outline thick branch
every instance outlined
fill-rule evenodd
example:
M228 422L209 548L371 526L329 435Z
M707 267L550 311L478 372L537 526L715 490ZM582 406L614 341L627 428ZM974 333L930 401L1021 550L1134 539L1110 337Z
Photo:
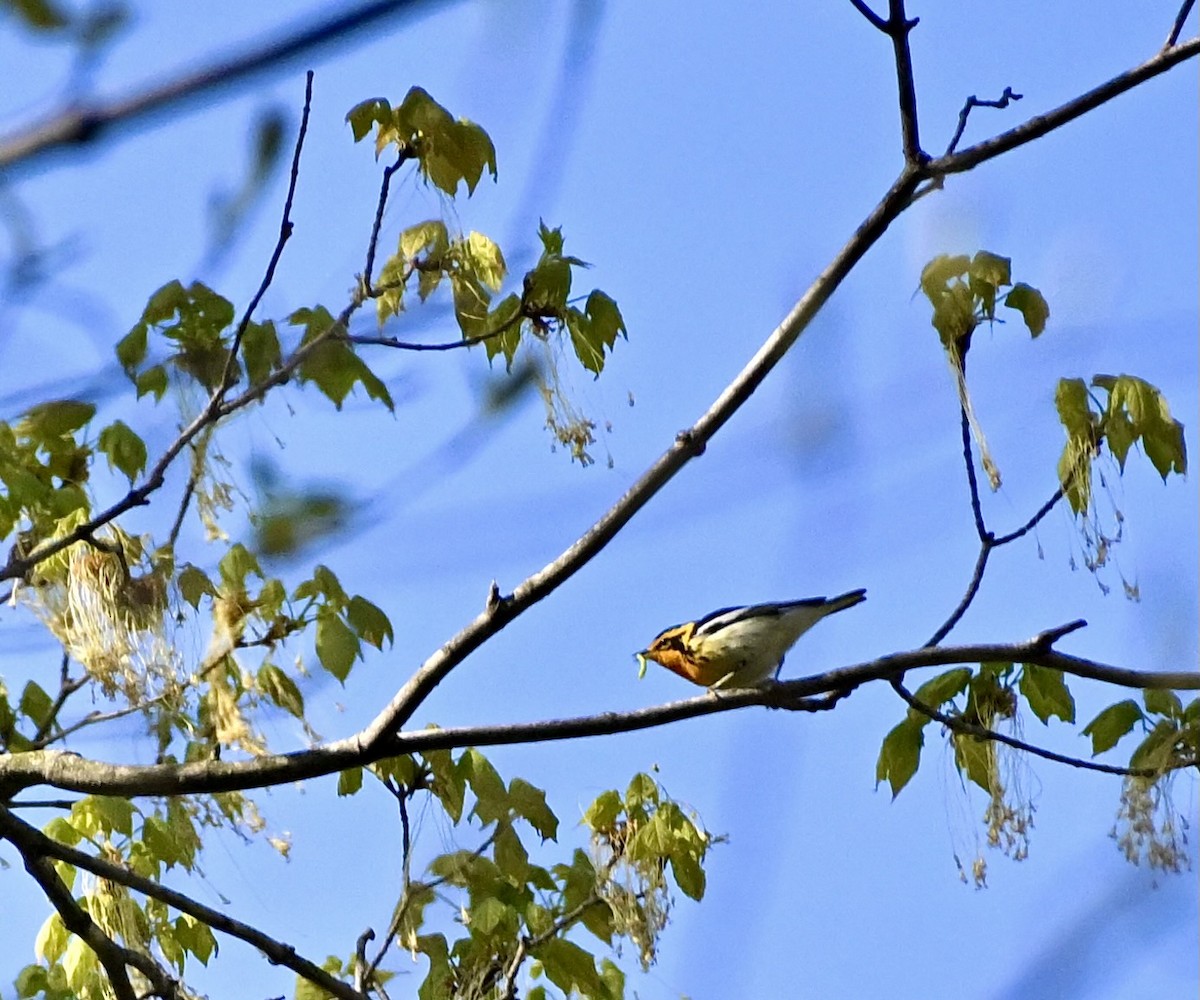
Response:
M245 941L259 950L273 964L285 966L335 996L350 1000L363 1000L363 996L313 963L297 955L291 946L271 938L254 928L119 865L58 843L0 806L0 835L12 841L25 856L27 868L31 858L47 869L57 882L57 877L48 859L64 862L155 899L206 924L214 929ZM87 936L67 923L68 928L96 947ZM128 961L154 981L147 970L127 957Z
M137 1000L139 995L132 986L127 969L132 966L142 973L153 986L155 995L173 1000L178 995L175 983L149 955L120 946L102 930L84 908L76 901L68 888L59 877L50 859L57 857L52 848L59 846L0 805L0 837L11 841L21 854L26 869L37 882L61 918L65 927L88 945L101 963L118 1000Z
M711 407L692 427L683 432L617 503L560 556L519 585L509 597L490 604L481 614L425 661L374 721L356 737L365 749L399 729L454 667L513 619L544 598L590 561L687 462L702 453L708 441L734 414L775 367L844 278L907 205L918 182L917 174L907 169L754 356Z
M216 760L142 766L110 764L56 751L43 751L0 757L0 794L13 794L23 788L44 785L75 792L126 796L177 795L263 788L327 775L401 753L475 746L526 744L630 732L755 705L787 710L811 710L813 704L803 699L850 691L871 681L888 680L918 668L995 661L1022 662L1058 669L1071 675L1134 689L1200 690L1200 672L1146 672L1116 667L1054 651L1051 643L1080 624L1074 622L1019 643L929 647L899 653L761 688L712 693L649 708L538 722L387 733L368 746L354 737L314 749L241 761Z
M50 152L87 146L120 126L126 126L182 106L218 90L228 90L305 53L341 39L376 22L395 15L436 6L429 0L376 0L352 10L323 20L272 41L254 43L242 54L216 62L120 99L90 104L78 104L32 124L0 140L0 171L15 167L26 168L37 159Z

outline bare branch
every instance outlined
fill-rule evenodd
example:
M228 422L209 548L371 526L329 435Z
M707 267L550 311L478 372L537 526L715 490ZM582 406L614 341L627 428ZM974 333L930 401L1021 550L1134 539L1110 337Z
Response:
M1200 53L1200 36L1169 49L1165 49L1134 68L1111 79L1046 113L1032 118L1012 129L960 151L928 161L923 169L927 179L968 171L981 164L1048 134Z
M1000 109L1007 108L1009 103L1021 100L1024 95L1014 93L1011 87L1006 86L1000 98L996 100L981 100L975 95L970 95L964 105L959 114L957 127L944 155L948 155L954 152L966 128L970 112L974 107L987 107Z
M30 857L46 867L69 900L70 894L58 879L47 858L62 861L155 899L206 924L212 928L251 944L271 962L288 968L335 996L348 1000L364 1000L364 996L311 962L297 955L293 947L269 937L256 929L119 865L56 842L0 806L0 834L14 843L26 858L27 869ZM136 953L126 953L127 960L154 981L151 973L133 958L149 959ZM93 942L68 922L67 927L82 937L95 949ZM52 893L44 884L48 897Z
M1176 45L1185 23L1196 0L1183 0L1174 22L1170 33L1163 47L1164 50L1169 49Z
M853 7L871 24L878 30L887 34L889 29L888 21L883 18L872 10L864 0L849 0Z
M1009 533L994 538L992 547L998 547L1012 542L1022 537L1035 528L1038 523L1051 511L1064 496L1063 488L1060 486L1048 501L1021 527Z
M285 199L278 238L260 285L248 304L234 334L218 390L211 398L209 404L210 409L214 409L237 379L237 356L243 339L258 305L273 281L276 269L285 247L293 232L293 225L290 217L299 178L300 159L308 128L311 109L314 74L310 69L306 75L305 94L300 124L294 149L287 192Z
M28 168L35 160L51 151L85 147L119 126L127 126L185 104L217 90L229 90L262 73L391 16L436 6L431 0L375 0L357 8L291 32L274 41L257 41L240 55L213 63L115 101L76 105L30 125L0 140L0 172L17 166Z
M936 646L943 641L958 623L969 608L978 593L991 551L994 546L986 541L981 543L973 572L965 592L959 603L943 623L926 642L926 646Z
M905 11L904 0L889 0L889 18L886 30L892 41L896 72L904 157L907 165L915 166L929 159L928 155L921 149L915 87L909 39L909 33L918 25L918 19L908 19Z

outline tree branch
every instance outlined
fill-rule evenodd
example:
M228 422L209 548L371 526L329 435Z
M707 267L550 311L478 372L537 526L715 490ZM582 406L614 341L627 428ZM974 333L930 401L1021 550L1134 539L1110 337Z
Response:
M60 846L11 813L7 808L0 806L0 836L12 842L21 854L25 868L38 884L61 918L66 929L83 940L95 954L103 967L118 1000L138 1000L139 995L132 986L127 969L130 965L143 974L153 987L153 995L173 999L177 997L177 985L149 955L123 947L107 935L76 900L58 875L49 859L57 856L52 849Z
M201 921L214 929L247 942L257 949L273 964L285 966L328 992L345 1000L364 1000L364 996L311 962L299 956L291 946L271 938L254 928L121 866L54 841L16 816L7 808L0 806L0 835L13 842L25 857L27 869L31 859L48 870L62 893L77 907L47 859L61 861L160 901L177 910ZM146 956L120 949L127 961L155 981L150 972L133 958L151 961ZM64 922L70 930L82 937L95 949L92 941L68 922L64 913ZM52 892L43 884L48 896Z
M919 127L911 52L909 44L909 33L918 25L918 19L908 19L905 11L904 0L889 0L889 16L886 32L892 40L902 132L902 144L906 164L911 167L928 160L928 155L920 148Z
M957 717L948 715L922 702L911 693L898 678L893 678L890 683L893 688L912 709L957 733L983 740L998 742L1042 758L1077 768L1118 775L1153 778L1161 776L1162 771L1151 768L1133 768L1098 763L1057 753ZM1192 765L1179 763L1167 770L1176 769Z
M217 90L228 90L301 55L338 40L385 18L436 6L431 0L378 0L283 35L273 41L257 41L240 55L212 62L206 66L116 100L74 105L0 139L0 170L25 169L47 153L88 146L120 126L128 126L186 104Z
M987 107L1000 109L1007 108L1010 102L1022 100L1024 95L1014 93L1011 87L1006 86L1000 98L996 100L979 100L976 95L970 95L960 111L956 129L944 155L948 155L954 152L965 130L971 110L976 107Z
M1170 33L1162 48L1166 50L1175 46L1181 33L1185 22L1194 4L1195 0L1183 0L1174 22Z
M838 699L869 681L889 680L917 668L996 661L1032 663L1083 678L1138 690L1165 689L1200 691L1200 672L1146 672L1113 666L1058 652L1050 647L1061 636L1082 626L1075 621L1018 643L927 647L887 655L865 662L759 688L711 693L648 708L537 722L392 732L367 745L357 736L312 749L239 761L215 760L149 765L110 764L59 751L39 751L0 757L0 798L40 784L74 792L132 797L209 793L263 788L331 774L399 754L441 749L549 742L636 731L756 705L785 710L812 710L811 698L836 694Z
M1048 134L1200 53L1200 36L1160 52L1134 68L1111 79L1046 113L1032 118L1014 128L955 153L933 159L924 164L923 171L927 178L935 178L968 171L981 164Z

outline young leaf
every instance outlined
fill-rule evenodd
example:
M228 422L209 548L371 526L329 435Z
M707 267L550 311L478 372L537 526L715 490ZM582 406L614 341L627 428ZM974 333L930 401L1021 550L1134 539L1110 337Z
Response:
M304 702L302 694L292 679L277 665L267 662L260 667L256 678L258 689L275 704L297 718L304 718Z
M914 696L922 704L934 709L940 709L942 705L956 697L965 690L972 676L972 671L964 666L946 671L925 682L915 691ZM928 716L910 707L908 715L909 720L923 727L930 721Z
M968 778L990 795L994 787L995 773L995 759L994 750L990 741L959 733L953 733L951 738L955 749L955 763L960 772L965 772Z
M99 436L98 447L107 456L110 466L122 472L132 484L138 474L144 470L147 462L147 449L142 439L122 421L117 420L102 430Z
M911 779L918 769L920 754L923 744L923 725L907 718L888 733L882 744L876 767L876 784L884 780L889 782L892 792L893 800Z
M1081 735L1091 736L1093 757L1110 749L1134 728L1136 724L1145 717L1141 709L1134 700L1125 700L1108 707L1098 714L1082 731Z
M546 804L545 792L520 778L514 778L510 783L508 790L509 803L515 814L527 820L544 841L556 839L558 819Z
M220 593L204 572L192 564L185 564L178 576L176 582L182 596L193 608L198 609L200 599L204 596L217 597Z
M384 612L371 602L357 595L350 599L346 609L346 617L349 624L362 639L381 650L385 641L390 645L394 640L394 632L391 624Z
M360 641L338 614L328 607L324 607L318 612L315 644L317 656L322 666L342 683L346 680L356 658L361 655Z
M1049 305L1039 290L1019 281L1005 297L1004 304L1008 307L1019 311L1032 337L1036 338L1044 331L1050 314Z
M1019 686L1020 692L1026 699L1035 715L1046 725L1051 716L1056 716L1068 724L1075 723L1075 701L1064 683L1062 671L1027 663L1023 665Z
M1146 689L1143 693L1143 699L1147 711L1159 715L1178 720L1183 718L1183 708L1181 700L1173 691L1162 689Z
M361 789L363 781L363 767L352 767L339 772L337 787L337 796L342 797L354 795Z
M242 351L250 383L256 385L261 383L283 363L279 341L273 322L267 321L261 323L249 323L242 340Z

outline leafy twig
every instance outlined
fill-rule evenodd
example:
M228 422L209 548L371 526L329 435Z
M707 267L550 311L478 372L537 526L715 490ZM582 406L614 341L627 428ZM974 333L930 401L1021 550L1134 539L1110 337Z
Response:
M57 877L47 858L61 861L160 901L177 910L201 921L214 929L247 942L259 950L271 963L285 966L329 993L344 1000L365 1000L363 995L296 953L294 948L270 937L252 927L119 865L56 842L11 813L7 808L0 806L0 834L14 843L26 858L28 868L30 857L45 867L73 905L77 905ZM128 953L127 960L154 981L152 974L157 967L151 962L151 970L143 967L148 958L137 953ZM64 923L94 947L93 942L68 922L64 913ZM51 890L44 885L47 895L51 897Z
M922 702L910 693L899 678L891 678L890 685L912 709L957 733L983 740L998 742L1042 758L1077 768L1118 775L1154 778L1161 775L1162 769L1146 768L1134 768L1104 764L1060 754L968 721L959 717L950 716ZM1173 765L1170 770L1192 765L1180 763Z

